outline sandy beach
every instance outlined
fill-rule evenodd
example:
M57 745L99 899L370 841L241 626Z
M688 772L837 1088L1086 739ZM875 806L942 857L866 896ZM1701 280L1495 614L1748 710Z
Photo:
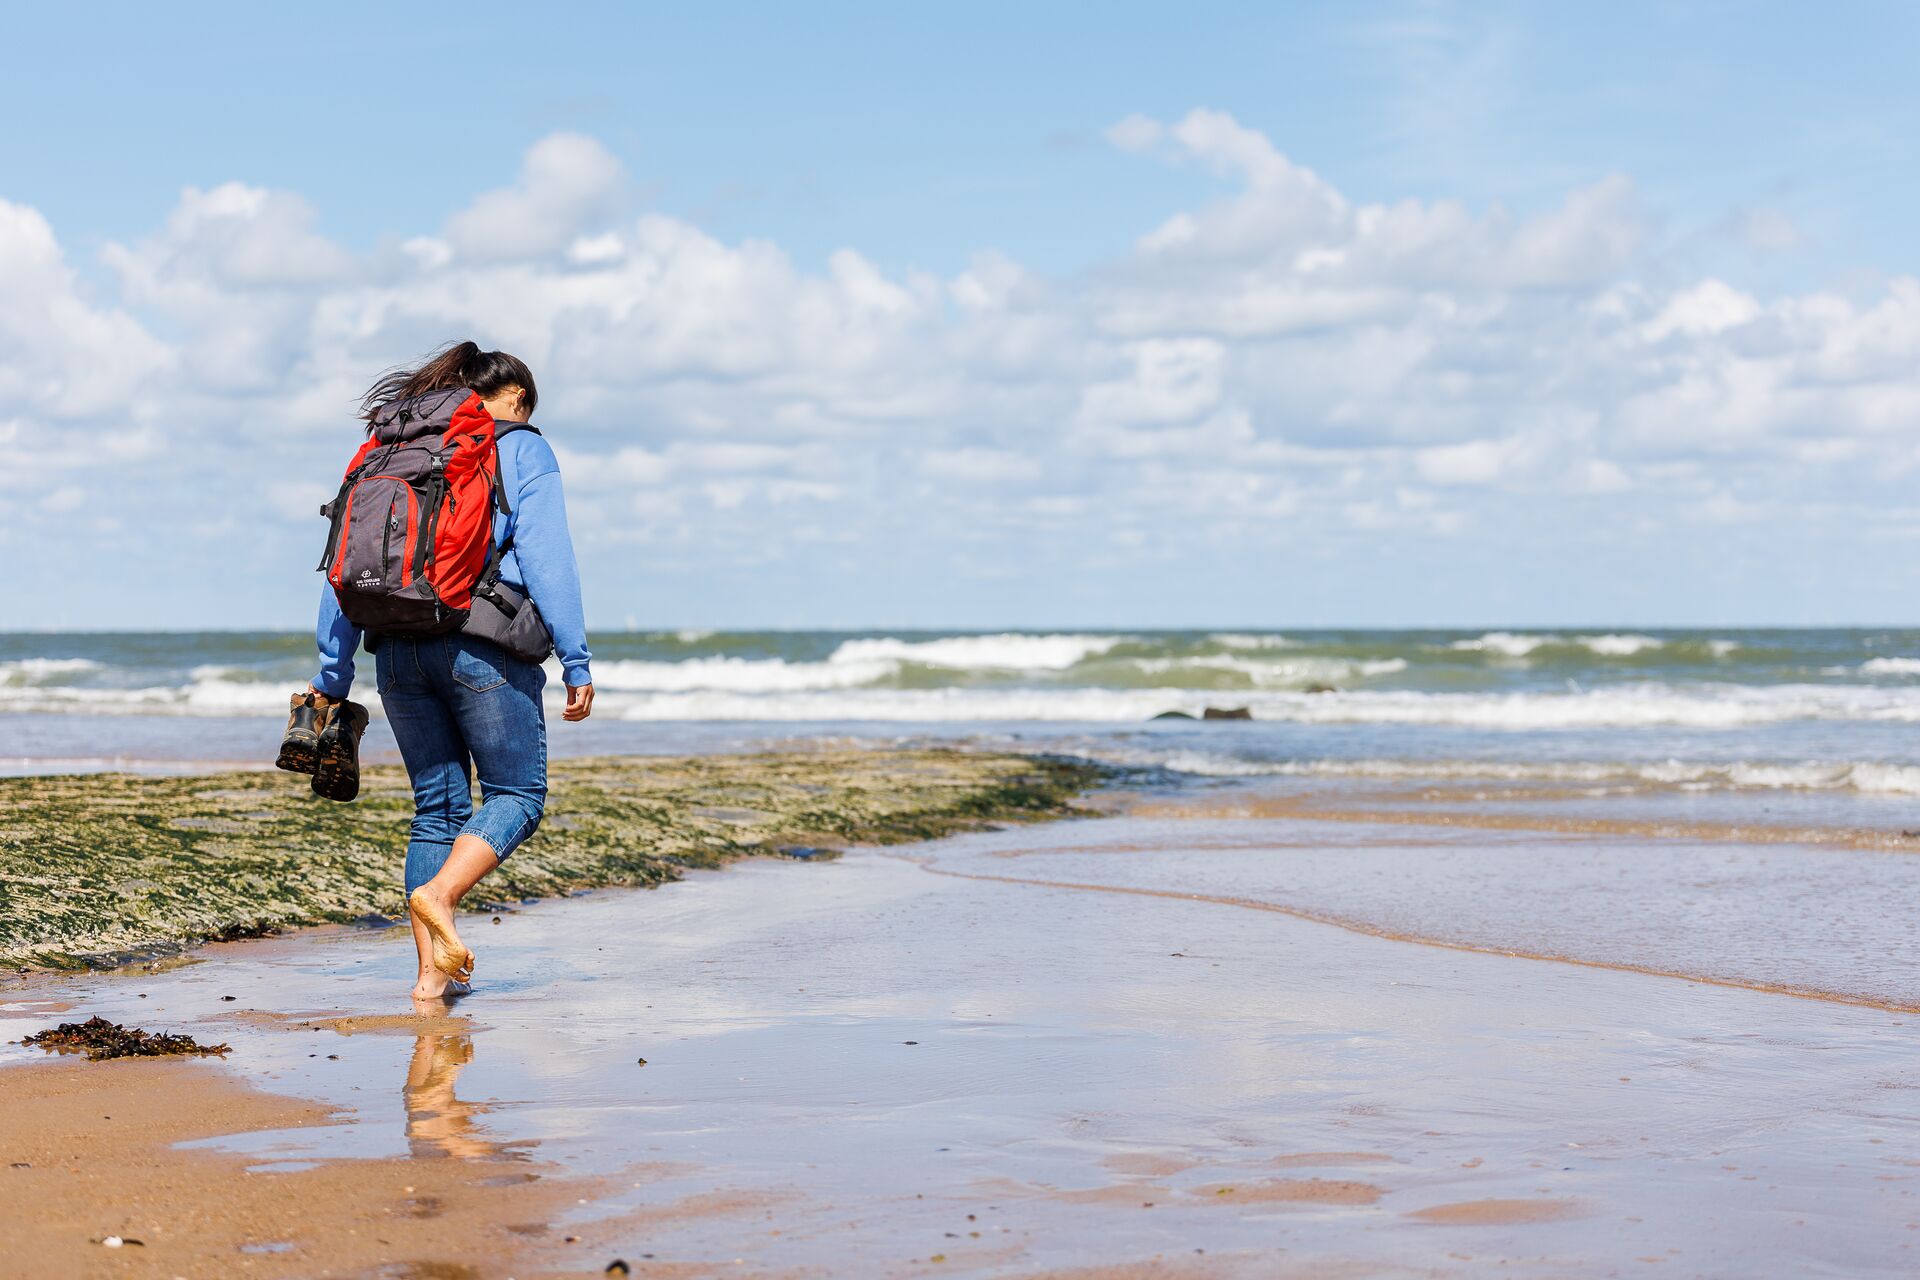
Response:
M4 993L6 1038L85 1013L230 1043L224 1060L51 1063L11 1042L0 1057L0 1140L28 1275L597 1275L619 1258L637 1275L1326 1276L1909 1275L1920 1212L1910 997L1884 978L1904 971L1911 930L1885 913L1821 944L1820 903L1865 871L1881 896L1913 889L1910 858L1812 827L1762 845L1688 824L1669 834L1596 830L1593 797L1469 798L1368 786L1258 782L1098 797L1104 816L967 834L810 863L754 859L651 892L614 888L518 906L470 927L489 977L475 997L427 1019L402 1008L411 948L399 929L332 927L199 949L188 965L13 979ZM1714 867L1717 931L1669 902Z
M1919 4L1229 3L1222 4L397 6L12 6L0 197L0 1280L595 1280L1920 1280L1920 260L1911 226Z

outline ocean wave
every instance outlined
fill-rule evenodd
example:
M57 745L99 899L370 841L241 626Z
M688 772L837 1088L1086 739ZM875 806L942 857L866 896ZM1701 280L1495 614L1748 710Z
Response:
M103 664L90 659L30 657L23 659L0 661L0 686L28 685L73 675L82 672L99 670Z
M593 672L598 692L677 692L699 690L762 693L856 688L896 675L901 664L889 659L841 659L837 656L825 662L788 662L780 658L752 659L729 657L697 658L674 662L634 660L595 661Z
M20 686L0 684L0 710L19 712L97 714L249 715L286 712L288 695L300 687L298 682L281 681L272 683L199 677L187 685L151 686L124 688L59 685Z
M1300 647L1303 642L1280 635L1237 633L1226 632L1222 633L1210 633L1207 638L1212 642L1224 648L1246 650L1283 649Z
M1323 725L1412 725L1518 731L1659 727L1731 729L1801 720L1920 722L1920 690L1803 685L1766 687L1638 685L1572 692L1487 694L1376 690L1320 694L1255 690L1234 696L1234 704L1247 706L1256 720ZM757 695L731 691L648 692L621 699L620 715L634 720L903 721L991 721L1106 722L1141 721L1170 710L1198 715L1219 693L1146 688L860 689Z
M1883 657L1870 659L1860 664L1857 669L1861 674L1920 675L1920 658L1904 657Z
M1167 711L1199 715L1209 705L1247 706L1256 721L1317 725L1431 726L1500 731L1678 728L1728 730L1798 721L1920 724L1920 688L1911 683L1771 685L1637 683L1593 688L1499 692L1347 687L1337 692L1308 693L1305 686L1317 681L1351 681L1403 671L1402 659L1241 659L1231 655L1200 655L1183 659L1108 659L1115 683L1097 686L1043 673L1018 681L918 686L910 664L882 657L841 657L814 662L726 657L665 661L602 659L594 667L605 713L634 720L978 722L1007 721L1115 723L1145 721ZM0 710L63 713L242 715L284 713L287 695L301 684L280 671L203 665L182 683L110 687L86 671L76 683L0 681ZM1182 671L1247 671L1248 688L1173 684ZM1138 671L1142 684L1128 684L1118 673L1162 662L1164 672ZM361 700L378 709L368 669L358 687ZM548 663L550 702L562 697L557 666Z
M1133 751L1117 759L1118 763L1148 764L1187 774L1224 777L1321 777L1417 781L1471 781L1569 783L1585 785L1653 785L1691 790L1788 790L1853 791L1867 794L1920 795L1920 766L1874 762L1742 762L1720 763L1669 761L1653 763L1595 762L1536 762L1392 759L1265 761L1194 751L1161 754Z
M1162 658L1139 658L1127 660L1133 668L1147 675L1170 676L1201 670L1227 671L1245 675L1253 686L1259 688L1285 688L1393 674L1408 670L1405 658L1359 659L1331 657L1295 657L1255 660L1228 654Z
M890 660L963 670L1060 671L1117 647L1127 637L1078 634L1038 634L1004 633L992 635L970 635L915 641L892 638L851 639L842 642L827 661L832 663Z
M1524 658L1543 648L1577 648L1599 657L1629 657L1664 647L1666 642L1648 635L1611 633L1595 635L1532 634L1495 631L1476 638L1456 640L1448 646L1452 650L1466 652L1487 652L1510 658Z

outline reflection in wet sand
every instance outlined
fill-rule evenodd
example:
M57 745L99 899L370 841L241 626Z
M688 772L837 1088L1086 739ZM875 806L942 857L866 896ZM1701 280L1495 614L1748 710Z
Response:
M486 1109L460 1100L454 1092L458 1075L474 1056L472 1035L435 1033L418 1036L408 1067L404 1091L407 1118L406 1137L412 1155L417 1158L481 1159L500 1156L501 1145L482 1136L474 1118Z

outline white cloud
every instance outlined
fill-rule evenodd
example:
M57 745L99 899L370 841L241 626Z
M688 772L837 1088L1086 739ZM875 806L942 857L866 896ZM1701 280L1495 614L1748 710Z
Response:
M537 142L528 152L513 186L486 192L448 220L445 238L459 254L482 260L535 258L562 250L579 233L610 219L616 210L624 172L618 160L597 140L574 133L556 133Z
M138 302L178 305L183 290L214 291L324 284L344 277L353 269L351 257L312 229L316 214L301 197L229 181L207 191L186 187L162 230L133 249L110 245L105 258L121 273L128 295Z
M1414 454L1415 468L1423 479L1434 484L1456 486L1476 486L1493 484L1509 477L1516 469L1525 465L1532 451L1531 443L1521 437L1499 440L1479 440L1421 449Z
M126 419L125 407L152 393L173 361L173 353L133 316L121 309L95 305L82 291L45 219L31 207L0 200L0 401L8 412L45 416L49 420L75 419L121 411L122 426Z
M619 261L625 254L624 244L617 234L603 233L599 235L578 237L568 247L566 254L567 260L578 265L601 265Z
M1012 484L1033 480L1041 474L1041 464L1035 459L1003 450L973 447L955 449L935 449L923 455L919 464L922 472L932 477L972 484Z
M1643 330L1650 341L1659 341L1676 333L1694 337L1717 334L1750 323L1763 313L1757 300L1716 279L1709 279L1675 294Z
M80 509L87 500L86 490L76 485L63 485L46 493L40 500L38 504L41 510L53 514L63 514Z
M1221 397L1226 350L1220 342L1207 338L1149 339L1128 344L1123 353L1132 367L1121 377L1087 386L1081 394L1080 419L1088 424L1117 426L1170 425L1189 421L1215 408Z

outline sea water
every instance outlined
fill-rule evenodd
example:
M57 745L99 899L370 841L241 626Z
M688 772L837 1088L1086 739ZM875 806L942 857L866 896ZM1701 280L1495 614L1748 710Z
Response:
M1476 779L1605 789L1873 798L1920 797L1920 630L1648 630L1595 628L1566 630L1380 630L603 632L592 636L597 702L591 722L550 727L556 753L730 750L820 736L880 740L946 738L1075 752L1194 776L1351 778L1396 781ZM314 672L312 642L304 633L0 633L0 768L15 773L91 767L171 768L267 762L273 754L287 697ZM1203 715L1208 707L1246 709L1252 721L1212 722L1154 717ZM367 748L374 758L392 757L391 739L377 720ZM358 692L379 716L366 656ZM559 668L550 662L549 700L558 711Z

